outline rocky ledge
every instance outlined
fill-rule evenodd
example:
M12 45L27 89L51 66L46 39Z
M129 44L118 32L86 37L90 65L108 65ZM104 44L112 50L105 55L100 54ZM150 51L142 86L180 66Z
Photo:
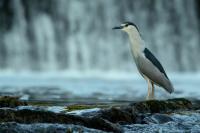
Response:
M0 132L42 132L74 132L72 131L80 132L84 131L91 132L123 132L128 131L145 132L154 132L162 130L167 132L167 126L170 128L174 127L174 131L179 131L181 125L183 127L183 131L200 131L200 127L196 126L186 128L184 125L184 121L180 122L183 116L185 120L188 115L188 119L193 116L198 120L191 119L190 123L200 121L199 109L198 102L192 102L186 99L181 98L177 99L172 99L160 101L159 100L145 101L127 104L128 105L120 105L120 104L111 106L101 105L93 105L87 104L63 106L44 106L32 105L29 103L23 102L18 100L18 98L8 97L0 97ZM155 126L154 129L150 127ZM180 125L175 125L178 123ZM169 125L171 124L175 126Z

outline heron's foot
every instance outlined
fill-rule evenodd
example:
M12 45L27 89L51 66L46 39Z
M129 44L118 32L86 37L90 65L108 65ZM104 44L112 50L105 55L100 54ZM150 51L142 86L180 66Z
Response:
M155 99L154 96L154 92L151 92L150 88L149 90L148 88L148 93L146 97L146 100L154 100Z
M152 95L147 95L146 100L154 100L156 98Z

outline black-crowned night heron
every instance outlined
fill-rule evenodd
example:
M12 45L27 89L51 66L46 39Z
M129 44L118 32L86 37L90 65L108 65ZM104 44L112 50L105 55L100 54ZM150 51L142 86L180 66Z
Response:
M170 81L165 71L160 63L152 53L146 48L143 40L142 39L137 26L133 23L129 22L125 22L118 27L114 27L113 29L120 29L128 34L131 44L131 51L136 65L141 75L147 80L148 84L148 89L147 100L154 99L154 84L155 84L164 88L167 92L172 93L174 90L173 86Z

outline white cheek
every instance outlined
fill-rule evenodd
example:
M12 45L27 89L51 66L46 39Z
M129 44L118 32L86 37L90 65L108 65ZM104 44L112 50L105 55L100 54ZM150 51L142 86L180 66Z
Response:
M122 30L126 32L129 32L130 30L131 29L127 27L122 29Z
M130 30L128 29L130 28L126 27L122 29L123 31L128 32Z

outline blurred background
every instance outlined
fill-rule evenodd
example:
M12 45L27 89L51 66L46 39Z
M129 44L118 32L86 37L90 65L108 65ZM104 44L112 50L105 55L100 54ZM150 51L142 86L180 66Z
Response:
M167 94L164 90L157 87L156 94L158 98L184 97L197 98L200 96L199 85L200 87L200 37L200 2L197 0L173 0L169 1L165 0L88 0L0 0L0 95L20 95L24 99L56 100L63 99L76 99L127 100L135 100L144 99L147 92L147 85L137 71L129 49L129 41L127 35L119 31L113 31L112 27L117 26L125 21L129 21L133 22L138 26L147 46L158 58L163 65L176 89L175 93L172 95Z

